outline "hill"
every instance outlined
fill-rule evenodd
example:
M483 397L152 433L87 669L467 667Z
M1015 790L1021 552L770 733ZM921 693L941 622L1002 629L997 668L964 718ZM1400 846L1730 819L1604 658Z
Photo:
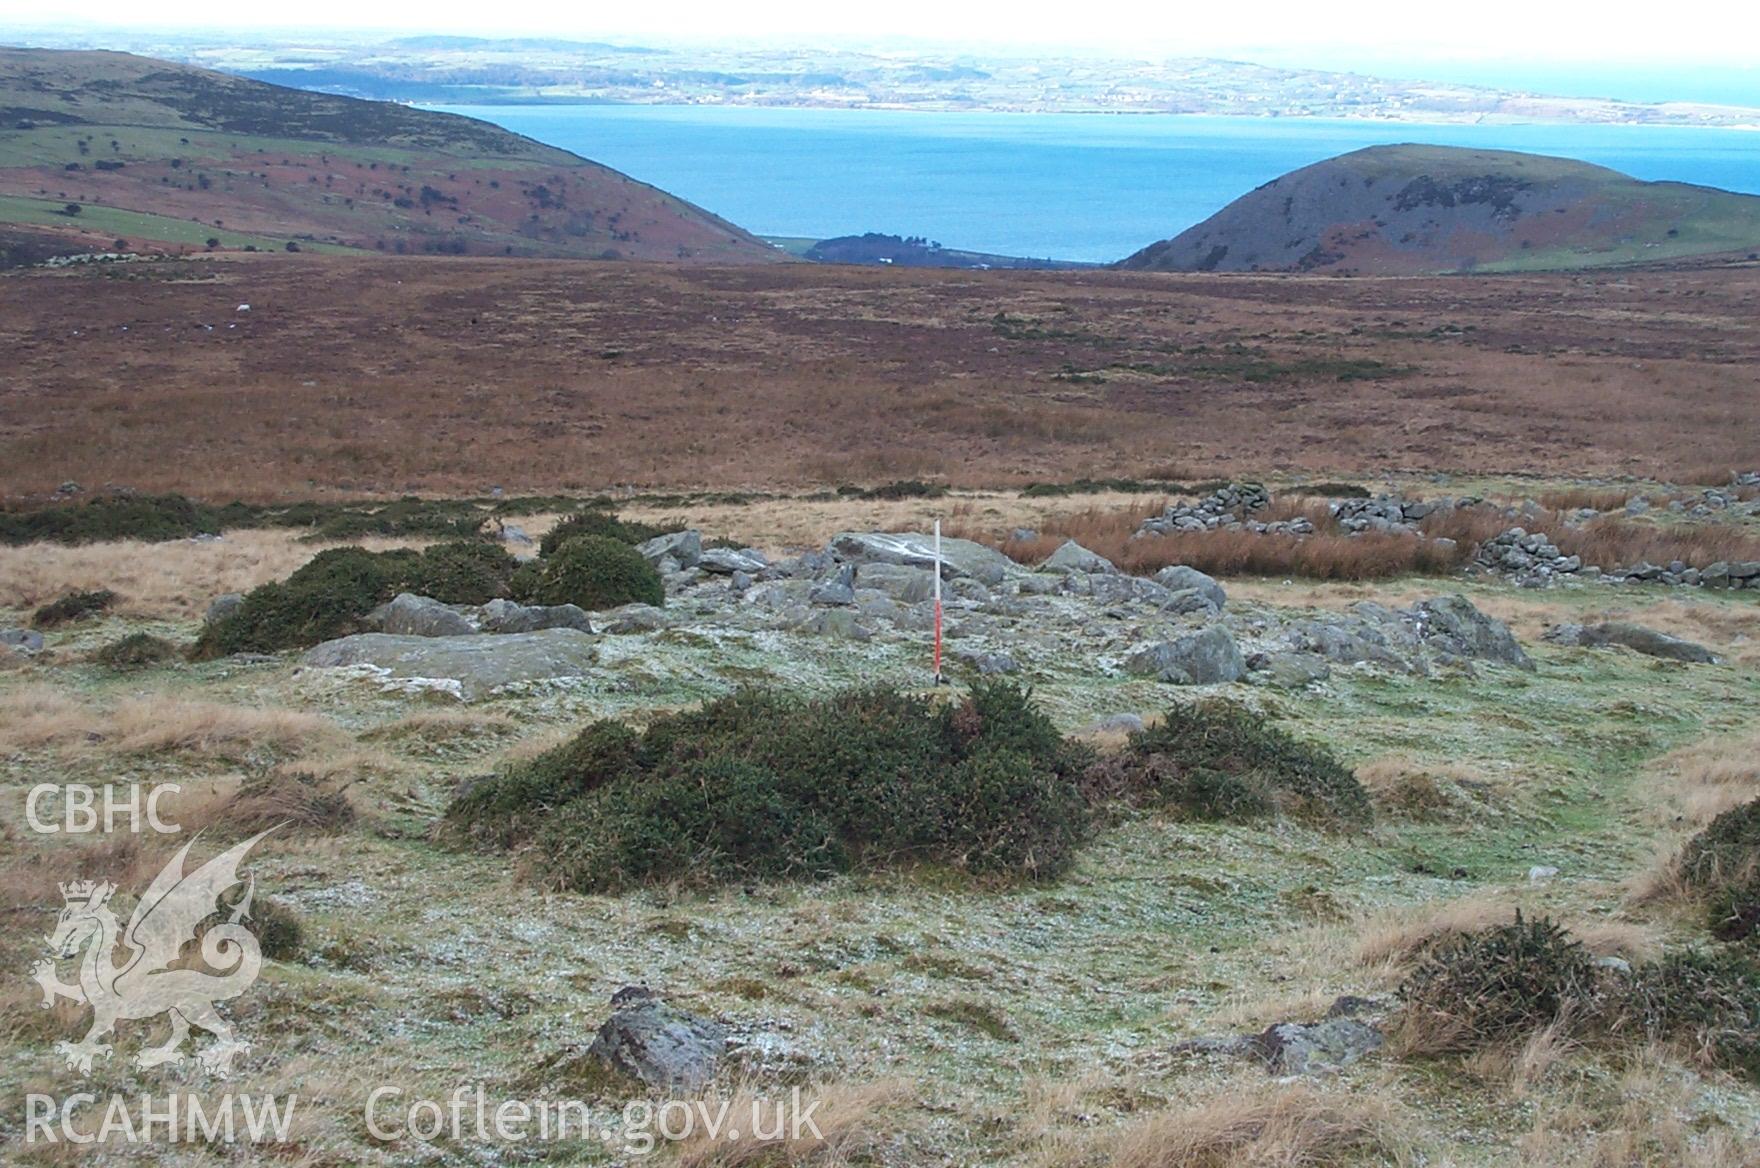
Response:
M1303 271L1388 274L1575 269L1760 249L1760 198L1680 183L1639 181L1611 169L1549 156L1437 146L1399 145L1359 150L1291 172L1247 194L1182 234L1146 247L1120 263L1126 269L1170 271Z
M601 165L473 119L394 104L309 92L122 53L0 48L0 248L24 255L112 248L120 239L128 250L358 250L394 253L772 261L776 250L701 209Z
M943 268L975 270L1057 270L1100 266L1072 261L1003 255L950 248L922 237L903 237L893 234L869 233L802 242L791 247L793 241L775 238L769 240L812 262L856 265Z

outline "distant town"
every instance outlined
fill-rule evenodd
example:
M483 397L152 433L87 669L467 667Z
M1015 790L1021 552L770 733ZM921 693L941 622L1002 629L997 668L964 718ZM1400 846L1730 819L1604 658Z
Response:
M128 33L120 36L129 51L195 64L271 82L352 96L413 102L581 102L960 111L1071 112L1346 118L1429 123L1522 122L1729 126L1760 125L1760 110L1686 102L1658 104L1558 96L1476 86L1193 57L1158 59L1008 56L926 50L899 52L716 46L666 47L539 38L491 38L438 35L366 40L359 34L312 34L260 44L185 34ZM91 32L33 37L45 47L88 48Z

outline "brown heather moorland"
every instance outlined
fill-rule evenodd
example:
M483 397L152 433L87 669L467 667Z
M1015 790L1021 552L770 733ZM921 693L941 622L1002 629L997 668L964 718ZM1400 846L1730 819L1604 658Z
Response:
M215 257L9 274L0 283L0 491L14 503L42 496L63 481L258 499L484 491L588 491L621 484L674 488L785 489L913 477L992 487L1093 476L1188 477L1281 472L1367 476L1410 471L1726 481L1728 470L1760 465L1760 264L1684 265L1582 275L1378 279L877 270L784 264L741 269L685 269L645 264L302 256Z

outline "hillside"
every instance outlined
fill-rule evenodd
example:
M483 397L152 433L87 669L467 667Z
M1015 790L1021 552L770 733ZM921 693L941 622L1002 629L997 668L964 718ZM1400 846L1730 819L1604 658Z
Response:
M1760 198L1679 183L1640 181L1604 167L1548 156L1439 146L1399 145L1359 150L1291 172L1243 196L1180 235L1148 246L1120 263L1125 269L1171 271L1300 271L1385 274L1577 269L1760 249Z
M399 105L302 91L127 54L0 48L0 253L36 254L112 248L121 239L128 250L356 250L394 253L765 261L777 259L776 250L695 206L598 164L476 120Z

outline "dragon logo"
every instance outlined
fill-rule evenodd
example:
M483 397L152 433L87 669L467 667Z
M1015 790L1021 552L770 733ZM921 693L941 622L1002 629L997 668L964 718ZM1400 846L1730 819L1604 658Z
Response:
M120 1021L148 1020L167 1013L172 1033L162 1045L141 1050L133 1061L139 1070L186 1059L181 1048L192 1026L215 1036L195 1057L204 1071L221 1077L229 1073L233 1057L249 1048L216 1010L216 1004L239 996L255 982L262 964L258 941L240 922L249 919L254 877L227 917L200 932L201 922L223 911L219 897L241 881L237 870L247 853L274 828L235 846L186 875L183 866L193 838L163 867L139 900L125 929L108 904L116 886L102 882L82 881L59 885L66 904L46 942L53 957L37 962L33 977L44 993L43 1008L51 1008L59 997L92 1006L91 1026L82 1041L55 1044L70 1068L89 1075L94 1057L111 1055L112 1045L102 1042ZM59 979L55 958L80 957L78 981L70 986ZM183 948L199 937L201 961L213 974L182 957Z

